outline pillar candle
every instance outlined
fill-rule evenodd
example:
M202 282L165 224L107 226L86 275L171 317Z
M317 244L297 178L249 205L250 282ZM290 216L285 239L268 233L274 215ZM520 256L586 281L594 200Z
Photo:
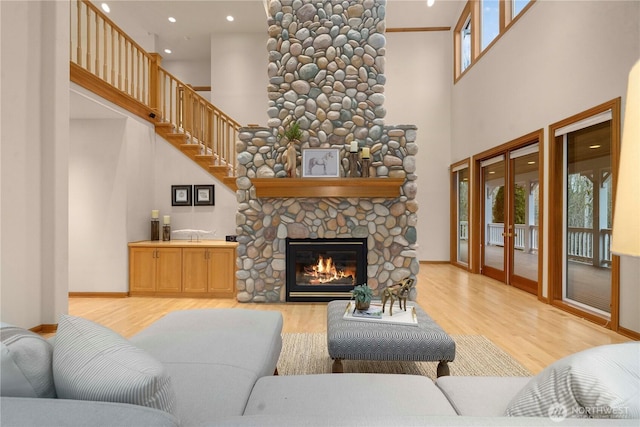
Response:
M364 159L368 159L370 156L370 151L369 147L363 147L362 152L362 158Z
M155 219L159 218L159 210L152 210L151 212L151 216L154 220Z
M350 152L354 153L358 151L358 145L357 141L352 141L350 145Z
M163 224L170 224L170 217L169 215L165 215L163 218Z

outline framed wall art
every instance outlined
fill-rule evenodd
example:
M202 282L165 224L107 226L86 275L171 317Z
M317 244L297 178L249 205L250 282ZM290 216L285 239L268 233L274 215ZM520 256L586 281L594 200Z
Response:
M210 206L215 205L214 185L194 185L193 192L194 206Z
M332 177L340 177L340 170L339 166L340 162L340 149L336 148L318 149L320 148L307 148L302 151L302 177L309 177L323 178Z
M171 190L172 206L192 206L192 185L172 185Z

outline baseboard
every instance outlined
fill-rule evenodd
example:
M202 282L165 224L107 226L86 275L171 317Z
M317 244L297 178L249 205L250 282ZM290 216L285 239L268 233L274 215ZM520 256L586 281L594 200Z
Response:
M37 333L55 333L57 330L58 325L56 324L44 324L28 329L31 331Z
M618 331L617 332L629 338L636 340L640 340L640 333L623 327L618 327Z
M450 264L450 261L446 260L439 261L431 260L421 260L420 259L419 264Z
M129 296L128 292L69 292L68 296L71 298L75 297L84 298L125 298Z

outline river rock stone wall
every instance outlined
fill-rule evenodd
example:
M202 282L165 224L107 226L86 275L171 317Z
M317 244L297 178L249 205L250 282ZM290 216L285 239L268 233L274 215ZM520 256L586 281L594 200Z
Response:
M416 126L385 126L384 119L385 12L386 0L271 0L269 4L268 75L268 128L240 128L236 149L238 154L237 193L238 210L236 216L238 242L236 284L238 302L277 302L286 300L285 238L367 237L368 241L367 282L378 296L382 289L406 277L416 277L419 267L416 255L417 236L416 167ZM288 124L295 121L300 125L303 135L297 148L299 166L302 149L308 148L336 148L340 149L339 176L349 177L349 146L355 140L359 149L366 147L371 151L370 179L363 178L363 184L390 177L405 179L398 197L392 199L376 198L314 198L312 192L306 198L258 198L252 180L258 178L281 178L286 186L284 159L288 141L280 136Z

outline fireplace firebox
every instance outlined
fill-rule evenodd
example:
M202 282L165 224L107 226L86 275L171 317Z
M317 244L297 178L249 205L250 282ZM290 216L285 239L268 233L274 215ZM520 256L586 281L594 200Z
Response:
M367 238L304 239L296 239L286 238L286 300L297 302L319 302L350 298L353 287L366 282L367 252Z

